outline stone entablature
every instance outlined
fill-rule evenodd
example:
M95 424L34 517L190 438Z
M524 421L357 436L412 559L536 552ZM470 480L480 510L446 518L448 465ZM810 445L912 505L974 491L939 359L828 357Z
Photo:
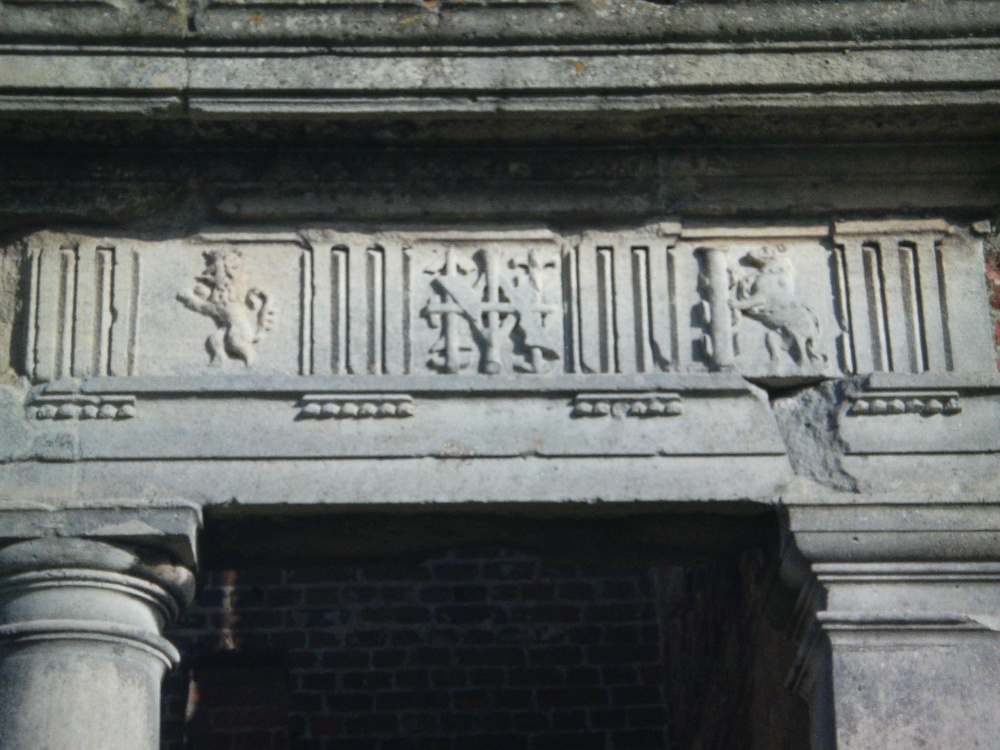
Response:
M982 276L983 240L995 241L1000 15L996 0L782 2L231 0L172 2L12 0L0 7L0 113L7 113L0 219L12 240L0 334L20 358L0 390L0 750L144 750L155 747L159 680L176 655L160 631L190 597L201 509L212 540L255 560L342 554L324 531L349 515L382 511L380 534L356 533L349 550L396 548L396 519L408 514L495 513L530 521L542 514L701 514L705 526L676 525L664 547L717 549L751 513L782 519L781 574L794 599L800 655L793 683L812 706L812 750L982 750L998 737L1000 392Z
M207 389L215 375L322 376L522 376L529 391L537 378L708 372L729 369L757 379L829 377L877 372L932 373L991 371L986 307L965 302L981 285L981 240L940 220L839 223L828 226L699 227L671 224L567 235L547 230L345 231L309 228L294 232L211 232L184 239L154 241L76 233L39 232L25 240L32 253L32 295L26 369L35 382L136 376L204 378Z
M483 500L775 500L795 475L841 490L921 491L940 484L958 464L972 485L990 480L995 452L998 384L990 355L988 311L982 301L981 236L970 228L931 217L925 219L750 225L663 222L628 228L558 232L552 229L365 228L223 229L172 239L83 231L41 231L24 238L28 269L27 388L4 388L5 458L27 464L0 477L12 497L64 504L93 496L176 495L201 502L267 504L293 495L295 504Z

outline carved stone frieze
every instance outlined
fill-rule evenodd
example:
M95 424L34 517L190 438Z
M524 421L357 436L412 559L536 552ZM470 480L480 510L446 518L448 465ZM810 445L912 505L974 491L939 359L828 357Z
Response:
M973 265L982 265L981 239L960 234L956 228L940 220L836 222L833 228L834 268L839 288L840 317L848 334L842 341L845 369L850 372L908 372L991 371L994 367L988 346L984 346L979 330L986 325L984 307L976 303L983 283L970 272Z
M981 238L938 220L799 225L705 227L666 223L621 230L559 234L546 229L347 231L318 228L295 231L209 232L183 239L155 240L42 232L28 237L32 272L27 371L36 383L71 378L154 376L215 378L235 376L419 376L440 378L515 377L525 384L561 376L595 377L698 373L732 369L748 377L780 380L878 372L970 372L990 370L987 311L966 301L981 285Z
M433 370L454 374L466 369L491 374L506 372L544 373L552 370L552 362L559 360L563 352L558 248L510 250L501 247L466 250L453 247L432 252L430 262L423 267L422 280L428 287L429 296L421 310L421 318L441 333L428 352L427 366Z
M820 248L821 227L797 229L752 229L737 233L714 231L695 233L709 242L696 250L699 266L699 288L704 298L698 313L703 326L702 350L716 369L732 368L751 376L788 376L814 374L833 375L841 370L832 351L841 330L835 314L825 299L833 294L826 279L826 251ZM817 306L816 299L823 299L823 306ZM772 242L784 236L785 242Z
M745 254L739 263L730 269L730 305L734 314L734 328L744 316L758 321L768 329L764 340L771 361L778 361L784 352L799 365L822 365L828 360L827 355L819 351L822 332L817 316L808 305L795 298L795 269L784 245L758 247Z

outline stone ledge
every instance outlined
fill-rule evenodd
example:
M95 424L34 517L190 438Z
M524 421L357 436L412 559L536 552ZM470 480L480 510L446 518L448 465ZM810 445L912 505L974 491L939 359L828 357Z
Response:
M161 501L155 506L141 506L125 501L119 504L105 500L68 507L44 506L38 503L5 502L0 508L0 545L38 538L78 538L154 549L169 553L182 565L195 568L198 558L197 535L201 525L201 510L198 505L180 500L169 502Z

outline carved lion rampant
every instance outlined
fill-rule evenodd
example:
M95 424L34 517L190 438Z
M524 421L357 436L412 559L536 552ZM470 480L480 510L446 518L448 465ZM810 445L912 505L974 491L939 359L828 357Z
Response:
M206 339L206 347L211 357L210 364L219 367L225 360L234 359L242 360L247 367L252 366L257 356L256 348L266 332L273 327L275 312L269 295L257 287L249 288L242 267L242 253L234 247L204 252L205 269L196 278L196 283L190 294L180 292L176 298L190 310L211 317L219 328Z
M780 351L787 351L798 364L823 364L828 358L817 349L821 331L819 321L810 308L795 299L795 270L782 245L760 247L749 252L743 259L751 268L737 266L731 273L730 300L735 325L744 314L770 328L766 338L766 344L771 360L777 360Z

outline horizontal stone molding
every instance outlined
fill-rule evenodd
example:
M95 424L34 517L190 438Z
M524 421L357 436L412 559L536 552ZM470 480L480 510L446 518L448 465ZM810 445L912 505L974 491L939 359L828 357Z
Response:
M940 632L955 633L1000 633L1000 619L992 620L958 613L906 614L887 612L881 614L831 611L828 610L817 613L817 620L828 634L857 632L872 633L891 633L902 638L918 634L930 634Z
M318 397L331 396L357 398L361 395L382 393L426 397L452 397L483 391L504 395L530 395L547 396L572 395L579 392L582 382L592 386L594 392L637 391L651 389L716 397L736 396L746 393L746 383L736 372L702 373L649 373L641 375L589 374L584 378L574 375L554 375L543 378L526 378L514 376L464 375L460 378L446 378L433 375L317 375L307 376L259 375L251 372L246 374L190 375L181 377L149 376L67 379L50 382L41 387L41 393L64 398L78 393L87 396L97 391L109 394L133 393L140 397L160 396L169 397L242 397L260 393L275 394L301 399L305 395ZM312 387L304 391L304 383Z
M876 391L853 397L848 413L853 416L877 416L899 414L917 414L929 416L941 414L948 416L961 413L962 408L957 391Z
M788 504L789 524L797 547L813 565L814 570L827 572L836 579L843 575L888 576L889 581L908 576L927 576L934 580L946 580L951 576L987 576L987 581L997 574L996 566L979 567L997 557L997 540L1000 536L1000 509L991 504L970 502L960 497L950 502L938 502L926 497L880 503L873 497L861 502L832 501L823 504L803 505ZM855 568L820 567L820 566L859 565ZM954 567L934 567L944 563L953 563Z
M27 418L39 420L119 420L132 419L138 415L135 396L96 396L78 394L70 396L39 396L31 399L26 410Z
M162 661L166 669L172 669L180 664L180 653L167 639L142 629L105 621L72 619L68 620L38 620L13 624L0 625L0 655L5 648L15 648L26 643L60 641L89 641L133 648L153 656Z
M611 392L601 393L580 393L573 399L573 415L581 417L602 417L609 416L614 418L635 417L633 418L678 416L684 412L680 395L675 393L651 392Z
M114 572L81 568L46 568L41 570L19 573L2 577L0 584L4 597L12 598L68 587L74 589L92 589L96 592L123 594L130 598L141 602L148 608L164 623L172 621L180 614L180 606L176 597L163 586L141 578Z
M413 416L416 412L412 396L405 394L371 394L360 393L352 394L306 395L299 402L300 407L299 418L306 419L329 419L403 418Z
M677 418L648 420L571 420L565 402L558 407L571 429L536 445L540 432L506 446L505 455L489 454L482 441L496 431L475 440L453 435L421 443L417 456L399 455L415 451L402 439L373 449L371 440L360 441L352 429L330 429L331 423L317 420L290 422L294 432L282 434L284 461L275 456L275 448L246 448L256 456L210 460L221 451L206 444L196 452L188 447L175 451L181 458L157 459L117 445L93 446L105 452L142 457L138 460L103 460L97 457L64 467L80 473L76 487L67 498L79 503L99 489L121 493L139 486L155 486L157 493L193 496L209 511L238 513L251 508L270 509L276 515L378 504L467 508L470 503L498 503L531 508L540 503L602 503L634 507L643 502L691 501L707 508L730 501L770 504L793 476L786 455L768 439L760 445L689 445L695 429L683 429ZM20 464L16 478L43 487L54 479L50 464ZM412 420L366 420L335 423L340 427L360 429L427 420L431 409L424 409ZM656 454L657 444L643 439L643 431L662 427L662 439L671 442L671 455ZM0 471L0 480L15 498L24 493L6 482L11 475ZM613 430L598 442L590 431ZM323 458L333 444L339 457ZM292 451L306 458L286 458ZM512 418L506 424L522 429Z
M840 45L814 49L791 49L780 46L662 50L591 47L537 51L480 49L339 51L335 57L313 47L263 53L256 47L223 57L211 51L157 49L129 51L118 49L0 48L5 78L0 95L0 110L24 115L71 111L138 116L154 112L162 117L306 117L338 113L370 117L392 113L485 115L543 113L548 115L646 112L747 111L766 105L777 110L809 109L818 106L851 110L877 107L917 109L998 104L1000 49L988 42L965 47L950 42L946 45Z
M642 111L598 121L574 117L575 135L595 141L618 137L613 125L633 135L640 126L651 139L613 148L568 143L546 147L533 142L509 144L503 151L475 146L480 139L504 136L512 125L506 114L487 125L470 118L428 119L405 148L358 150L351 139L361 125L352 119L307 125L294 122L215 122L214 134L251 145L256 157L233 162L224 150L192 151L178 132L190 127L155 119L142 127L159 146L152 150L101 148L112 125L82 118L69 134L65 117L35 122L31 130L38 138L6 152L7 174L0 188L0 219L12 227L40 226L56 211L62 224L94 225L93 201L105 207L99 219L124 226L156 207L176 206L181 194L198 198L218 221L279 229L310 224L322 216L380 227L392 222L496 226L513 218L543 225L558 216L577 224L585 215L631 227L637 220L686 212L689 217L729 217L736 200L746 215L772 223L777 215L805 217L813 224L838 205L841 214L888 215L904 204L910 211L938 217L942 206L963 206L980 219L993 214L998 195L989 189L1000 155L987 110L941 112L873 119L868 115L817 117L809 112L826 96L811 94L798 115L748 113L719 119L704 111L685 117L647 117ZM73 159L61 162L59 182L52 181L46 142L67 136L83 140ZM543 141L562 126L543 114L518 116L518 133ZM334 141L323 143L301 139L299 128L321 127ZM284 139L293 142L278 161L265 158L268 143ZM13 142L19 132L14 119L0 128L0 136ZM133 124L119 122L116 138L127 140ZM109 166L129 184L102 178ZM719 138L709 143L700 134L707 128ZM829 226L821 226L817 241L829 234ZM749 192L742 188L750 181L759 189Z
M870 562L862 565L838 563L813 563L812 570L824 580L834 582L860 582L876 580L887 583L910 582L941 582L954 581L1000 583L1000 563L987 563L914 561L912 562Z

